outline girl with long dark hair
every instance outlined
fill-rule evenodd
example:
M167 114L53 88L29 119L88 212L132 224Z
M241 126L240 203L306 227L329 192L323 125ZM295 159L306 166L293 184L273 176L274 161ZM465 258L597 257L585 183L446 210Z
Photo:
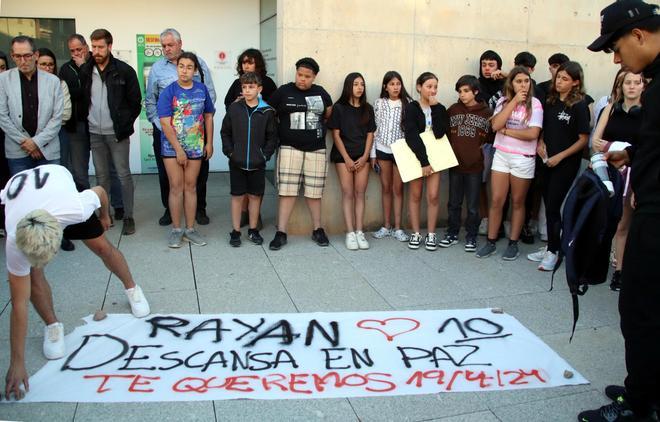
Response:
M538 145L537 152L547 166L543 188L543 198L546 210L548 241L547 250L527 255L529 260L540 262L538 270L552 271L555 267L560 246L561 224L561 206L580 168L583 148L587 145L590 131L590 112L585 99L583 68L576 62L568 61L559 66L546 101L543 122L543 133Z
M412 100L407 92L400 74L395 71L387 71L382 82L380 96L374 103L375 118L377 127L370 156L372 168L379 173L381 184L381 193L384 223L380 229L373 233L373 237L378 239L391 236L400 241L405 242L409 241L409 236L402 228L403 184L390 145L399 139L404 138L403 124L404 110L408 103ZM394 225L391 224L391 218L392 210L394 215Z
M365 194L368 182L369 172L369 156L376 127L373 108L367 102L364 77L359 73L355 72L347 75L344 81L341 97L332 108L332 114L328 122L328 128L331 129L334 143L330 157L335 166L342 190L342 207L347 231L345 243L348 250L369 249L369 244L365 237L363 230L363 224L365 204Z

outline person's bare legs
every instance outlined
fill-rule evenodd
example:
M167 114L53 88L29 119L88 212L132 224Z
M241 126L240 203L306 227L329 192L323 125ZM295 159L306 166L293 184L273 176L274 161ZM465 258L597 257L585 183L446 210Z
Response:
M125 289L130 289L135 287L136 285L133 279L127 263L123 255L115 246L110 243L103 233L102 235L92 239L83 240L83 243L94 253L101 258L107 269L111 271L122 283Z
M625 198L622 217L618 224L615 239L615 250L616 266L615 270L621 271L623 263L625 247L632 216L632 209L629 198Z
M354 216L355 204L354 177L355 173L349 171L344 163L336 163L335 165L342 192L342 209L345 222L346 230L349 233L354 232L355 230Z
M287 227L290 216L295 206L297 196L285 196L279 195L278 212L278 225L277 230L286 233L287 231Z
M246 195L231 195L231 212L232 226L234 231L240 231L241 227L240 225L241 219L241 215L243 211L243 205L245 202Z
M394 198L394 229L402 229L402 220L403 198L403 192L404 186L400 174L396 165L392 165L392 190Z
M196 190L197 184L197 180L201 166L201 160L188 160L185 168L184 169L183 192L184 213L186 229L193 229L195 220L197 207L197 194Z
M511 175L510 179L511 189L512 206L511 229L509 238L513 241L518 241L525 219L525 203L527 192L531 183L531 179L525 179L516 177Z
M420 211L423 183L424 178L419 178L409 182L409 195L408 204L410 220L411 226L414 233L420 233Z
M255 229L257 228L260 211L262 196L258 195L253 195L249 194L247 195L248 201L249 223L249 229ZM240 212L238 216L240 218Z
M426 180L427 218L427 225L428 233L435 233L439 211L439 197L440 177L440 173L437 172L425 178Z
M53 303L52 292L50 286L45 277L44 270L43 268L36 268L32 267L30 271L31 288L30 293L30 300L39 315L46 325L50 325L54 323L58 322L54 309Z
M164 158L163 161L168 178L170 188L169 191L169 208L172 221L172 225L174 229L181 229L181 217L183 213L183 200L184 170L182 166L177 163L176 159L172 158Z
M321 199L311 198L305 198L312 220L314 229L315 230L321 227Z
M362 168L354 173L353 189L354 193L354 203L355 225L357 231L363 231L365 204L365 195L368 183L370 166L363 166Z
M384 227L388 228L392 227L391 223L392 201L392 187L393 189L392 180L393 166L391 161L385 160L377 160L378 164L380 167L381 194L384 222Z
M492 170L491 173L491 203L488 216L488 239L491 240L497 239L498 231L502 221L503 207L506 200L509 187L509 182L510 174Z

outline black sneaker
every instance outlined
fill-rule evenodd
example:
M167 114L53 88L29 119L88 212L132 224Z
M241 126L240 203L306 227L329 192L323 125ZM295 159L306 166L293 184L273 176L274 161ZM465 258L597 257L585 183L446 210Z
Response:
M162 217L158 220L158 224L161 226L166 226L172 224L172 221L169 209L166 209Z
M531 230L528 225L529 224L524 224L521 231L520 239L523 243L528 244L533 244L534 242L534 236Z
M270 250L278 250L287 243L287 234L283 232L279 231L277 231L273 240L270 242L269 247Z
M612 422L635 421L658 421L652 414L641 418L635 415L631 409L620 403L615 401L608 405L602 407L598 409L585 411L578 414L578 421L583 422Z
M323 228L319 228L315 230L314 230L312 234L312 238L317 244L318 245L324 247L329 245L329 241Z
M240 231L232 230L232 232L230 232L230 237L229 244L234 247L239 247L241 244L241 233Z
M621 289L621 270L617 270L613 273L611 281L610 288L610 289L614 291L620 291Z
M200 225L208 225L210 222L210 220L206 213L206 209L197 209L195 218L197 223Z
M61 243L61 249L65 251L71 251L75 250L75 246L73 242L72 241L68 239L63 237Z
M624 386L614 385L608 385L605 389L605 395L612 400L621 404L628 408L625 398L625 391L626 391Z
M258 229L248 229L248 237L251 241L257 245L261 245L263 242L263 238L260 234Z
M464 249L466 253L467 252L471 253L476 252L477 248L477 243L475 238L470 238L466 240Z
M438 244L440 247L447 248L456 244L458 244L458 237L454 235L445 234L444 238L440 240Z
M114 208L114 218L119 221L124 219L124 208L121 208L117 207L119 208Z

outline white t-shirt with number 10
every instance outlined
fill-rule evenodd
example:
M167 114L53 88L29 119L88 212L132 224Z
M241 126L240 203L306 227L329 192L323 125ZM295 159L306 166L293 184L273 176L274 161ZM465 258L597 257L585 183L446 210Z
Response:
M80 223L86 221L96 209L100 207L100 200L97 194L90 190L78 192L70 172L62 166L49 164L20 172L13 176L0 193L0 200L5 206L5 226L7 235L6 250L6 260L8 272L18 276L29 275L30 269L29 261L16 245L16 226L23 217L32 211L39 209L43 209L55 217L63 228L69 225Z

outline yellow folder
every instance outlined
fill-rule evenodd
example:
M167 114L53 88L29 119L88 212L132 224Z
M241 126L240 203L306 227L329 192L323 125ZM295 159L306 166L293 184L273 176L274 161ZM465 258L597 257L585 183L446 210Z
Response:
M426 152L431 166L434 172L441 171L458 165L458 162L446 135L437 140L431 130L422 133L420 136L426 148ZM404 139L399 139L390 145L394 155L399 172L404 183L422 177L422 168L420 163L417 158Z

